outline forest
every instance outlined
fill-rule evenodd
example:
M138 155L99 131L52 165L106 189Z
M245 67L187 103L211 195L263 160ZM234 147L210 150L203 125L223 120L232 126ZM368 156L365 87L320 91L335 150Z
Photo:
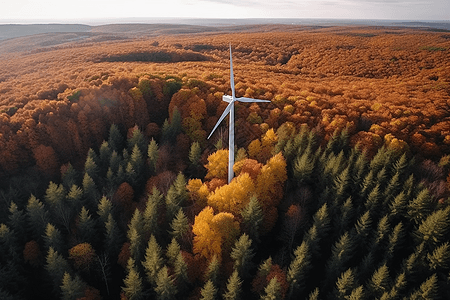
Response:
M22 51L5 51L14 47L11 41L0 43L0 230L0 299L224 299L450 299L450 32L397 27L317 26L252 26L238 32L167 33L149 38L96 39L45 45ZM226 119L211 138L206 139L227 105L221 97L230 93L229 44L232 40L236 96L272 100L268 103L236 103L234 180L227 182L228 128Z

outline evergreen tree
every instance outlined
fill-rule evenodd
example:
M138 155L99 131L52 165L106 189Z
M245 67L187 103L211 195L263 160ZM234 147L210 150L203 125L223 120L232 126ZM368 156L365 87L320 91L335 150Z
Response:
M352 258L354 254L355 245L348 232L345 232L333 246L332 249L332 253L330 258L327 264L327 278L328 284L334 283L338 275L344 270L348 263Z
M62 181L63 185L67 190L75 184L78 184L79 176L78 172L76 171L70 163L68 163L67 168L67 169L62 175Z
M305 182L309 182L311 179L315 165L314 161L311 156L313 154L308 151L296 157L294 161L293 171L294 177L299 183Z
M247 234L244 233L236 242L233 248L230 256L234 261L234 269L237 270L241 278L246 278L249 274L250 269L253 265L252 260L255 254L251 248L252 241Z
M79 214L77 226L77 235L79 243L81 243L86 242L91 244L96 241L96 221L90 216L89 211L83 206Z
M355 209L354 209L351 197L349 197L340 207L340 213L337 219L337 224L338 234L343 234L349 227L351 223L353 223L355 213Z
M449 242L445 242L445 243L441 245L434 249L434 250L430 255L430 252L427 256L429 263L429 268L432 270L448 270L450 267L450 246Z
M336 285L333 291L333 299L345 300L348 299L352 292L358 285L353 271L350 267L348 270L341 274L336 283Z
M66 193L64 186L62 184L58 185L52 182L51 181L46 191L45 198L46 203L50 208L50 210L53 214L55 223L64 226L68 233L69 231L70 233L71 211L70 206L65 203Z
M188 286L189 281L188 274L188 267L186 262L181 251L179 251L175 261L174 264L174 273L176 280L177 285L179 292L182 292L186 290Z
M424 282L421 285L419 289L408 297L408 299L415 300L423 299L424 300L433 300L440 299L438 280L437 274L435 273Z
M152 138L148 147L148 154L147 152L148 160L148 166L149 164L151 174L156 174L156 164L159 156L159 152L158 145L154 139Z
M133 148L129 163L134 171L135 177L133 181L135 186L138 187L143 184L145 177L145 170L144 159L142 153L139 148L137 144L133 146Z
M52 248L56 251L60 253L64 253L63 252L64 241L61 234L59 230L52 225L52 224L48 223L46 229L44 238L45 242L46 249Z
M124 140L122 135L119 130L118 126L116 124L112 124L110 128L108 142L109 145L113 151L120 152L123 148Z
M255 196L251 196L250 200L246 206L245 206L241 212L242 219L243 219L241 224L243 228L243 230L256 245L260 242L260 230L264 217L263 211L261 206L259 202Z
M434 212L421 222L415 234L419 241L425 243L429 245L436 245L440 243L445 242L448 237L448 233L450 228L450 205L444 209L441 209Z
M65 272L63 276L61 288L62 294L62 299L65 300L75 300L80 298L84 296L84 293L85 285L81 279L77 276L75 276L72 280L72 276L69 273Z
M145 299L144 289L143 284L136 266L135 265L135 261L131 258L129 258L127 268L127 274L124 280L124 285L125 285L122 289L127 299L134 300Z
M114 150L111 155L109 162L109 167L110 167L112 172L115 173L117 173L120 165L121 165L122 160L120 156L116 150Z
M315 288L310 294L308 298L308 300L319 300L319 288Z
M223 299L226 300L239 300L242 293L242 281L241 281L237 270L234 270L227 282L226 288L226 292L223 295Z
M154 289L158 300L171 300L176 298L177 290L173 276L169 275L167 266L163 266L158 272L156 280L156 285Z
M366 299L366 296L364 292L363 286L362 285L354 289L353 290L348 298L350 300L362 300Z
M166 119L163 124L162 131L162 135L161 139L163 143L167 142L173 144L175 144L177 135L181 132L181 115L178 109L175 107L172 113L172 116L170 122Z
M201 148L199 142L196 141L191 144L191 145L188 158L192 167L194 167L194 168L199 166L201 155Z
M294 257L288 269L287 274L287 279L289 286L289 298L294 299L295 297L303 292L309 271L312 268L311 255L308 243L307 241L303 241L301 245L294 251Z
M109 165L112 153L112 151L107 141L103 141L103 142L100 147L99 152L99 157L101 169L101 173L104 174L107 169Z
M59 290L59 286L62 281L63 277L66 272L71 273L70 267L66 259L60 254L51 247L50 246L46 259L46 263L45 268L47 271L50 278L52 279L55 292Z
M149 238L147 249L146 247L145 261L143 262L143 266L145 270L148 280L154 287L157 283L158 277L159 272L163 266L164 262L162 255L162 249L158 244L154 235L151 235L150 240Z
M45 232L47 224L49 220L48 213L45 208L42 202L41 202L32 194L28 201L26 212L29 222L29 228L31 228L34 240L39 241Z
M376 233L373 237L373 246L371 247L376 247L377 250L384 247L387 243L388 241L389 233L391 226L389 222L388 216L386 215L379 220Z
M419 193L408 205L408 217L412 220L417 224L419 224L433 211L435 207L435 203L432 198L427 189L422 189Z
M385 259L387 260L391 260L394 256L395 252L401 249L401 244L405 241L407 233L406 234L404 226L402 222L399 222L394 228L388 239L388 244L386 248L386 252Z
M304 237L304 241L308 242L311 248L311 253L320 253L320 241L327 236L330 228L330 219L326 202L314 215L313 220L313 224Z
M403 191L399 193L389 205L390 219L399 218L403 216L406 216L408 203L408 197Z
M341 204L341 200L342 202L347 196L347 192L348 192L351 181L350 166L349 166L343 170L338 177L335 178L334 183L335 188L336 192L336 199L335 203L336 205Z
M152 193L148 195L148 199L147 201L146 208L143 214L144 222L144 232L151 235L151 234L158 235L159 231L158 221L159 209L163 199L163 196L156 187L153 187Z
M134 147L134 146L138 146L139 149L141 154L143 153L147 153L148 149L148 142L144 135L143 134L137 126L135 126L131 137L127 140L128 146L128 152L132 152Z
M367 246L367 241L372 230L372 219L370 216L370 212L368 209L364 214L360 216L355 225L355 241L356 245L359 245L359 248L364 251Z
M166 252L167 262L170 267L173 267L175 264L177 257L180 252L181 249L180 246L175 238L172 238L171 242L167 247Z
M371 278L371 280L369 284L369 293L376 298L380 298L384 293L389 292L391 284L391 280L389 274L389 270L388 265L384 264L378 268L373 274Z
M100 173L100 170L97 164L92 155L90 156L88 155L85 162L84 169L84 173L89 175L93 180L98 182ZM91 149L90 148L90 152L94 153L95 152Z
M97 208L99 195L96 184L92 178L88 173L85 173L84 178L83 176L82 186L84 193L84 198L85 200L84 205L87 209L91 210L95 210Z
M171 235L179 241L180 243L185 240L185 239L188 235L190 233L190 229L189 222L186 216L183 211L183 209L179 209L179 210L175 217L172 221L170 227L171 225Z
M18 240L21 244L24 244L26 240L26 230L27 232L26 216L23 210L18 209L18 206L12 201L9 207L9 213L10 211L9 220L9 225L11 228L15 233Z
M281 291L281 287L276 276L270 280L268 284L265 288L264 290L264 294L261 296L261 300L277 300L282 299Z
M166 197L166 201L167 215L168 219L172 219L175 215L188 199L188 192L186 188L186 181L184 175L180 172L174 182L170 187L167 193Z
M110 257L116 257L120 250L122 239L122 234L118 226L111 213L108 216L107 221L103 224L105 224L106 233L105 231L105 243L104 241L105 249Z
M108 218L111 213L112 213L113 209L113 207L111 201L105 196L103 196L99 202L98 207L97 213L99 216L102 223L104 223L108 221Z
M70 218L72 218L74 213L80 210L82 206L83 191L81 188L74 184L75 185L72 185L69 191L66 196L66 205L68 205L69 206L71 211Z
M209 263L205 273L205 281L211 281L216 285L220 284L219 283L220 269L220 263L215 254Z
M391 289L388 294L383 294L382 299L390 299L394 300L396 299L400 299L400 297L403 293L407 285L406 277L405 273L400 273L397 277Z
M216 299L216 295L218 291L211 280L210 280L206 282L204 286L201 290L201 300L212 300Z
M143 231L144 227L144 220L143 216L138 209L136 209L130 222L128 226L129 228L127 234L128 239L130 242L130 251L132 256L135 261L139 262L142 260L144 243L144 236L145 232Z

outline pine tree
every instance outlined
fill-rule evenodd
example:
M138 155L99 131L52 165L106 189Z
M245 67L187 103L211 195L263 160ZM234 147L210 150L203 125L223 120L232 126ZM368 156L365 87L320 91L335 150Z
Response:
M200 163L201 153L201 148L199 142L193 142L191 145L188 158L192 167L198 167L199 163Z
M398 218L407 215L408 198L407 196L403 191L398 194L390 204L389 207L390 217L391 219Z
M60 253L63 253L64 248L63 250L64 242L62 236L59 230L52 225L52 224L48 223L46 229L44 238L45 242L46 249L52 248L56 251Z
M389 220L387 215L386 215L380 219L377 226L377 230L373 238L373 246L371 247L376 247L376 249L384 248L384 247L387 243L388 238L391 225L390 226Z
M327 276L328 284L333 284L339 274L344 271L348 263L352 258L354 254L355 245L348 232L345 232L333 246L332 249L332 253L330 258L327 264Z
M122 150L124 145L123 146L124 141L123 137L119 130L117 125L116 124L112 124L110 128L109 135L108 143L112 150L118 152Z
M397 277L391 289L387 295L383 295L385 298L382 297L382 299L390 299L394 300L396 299L400 299L400 297L403 293L406 287L408 282L407 282L405 273L400 273Z
M122 234L118 226L111 213L108 216L107 220L104 224L106 229L104 242L105 248L110 257L116 257L120 251L121 246L122 242Z
M186 216L183 211L184 210L180 208L174 219L172 221L170 227L171 225L171 235L179 241L180 243L185 240L185 239L190 232L190 229L189 222Z
M354 289L353 290L348 298L350 300L362 300L366 299L366 296L364 292L363 286L362 285Z
M143 214L144 222L144 232L151 235L152 234L156 235L159 233L158 218L159 212L159 208L163 200L163 196L156 187L153 187L152 193L148 195L148 199L147 201L146 208Z
M391 284L391 280L389 274L389 269L387 265L383 264L374 272L371 278L371 280L369 284L369 293L377 298L379 298L385 293L389 291Z
M75 300L80 298L84 296L85 285L81 279L77 276L76 276L72 279L71 275L69 273L65 272L63 276L61 287L62 295L62 299L65 300Z
M66 196L66 192L64 187L62 184L58 185L52 182L51 181L46 191L45 198L46 203L50 208L50 210L53 214L55 218L54 221L58 224L63 225L68 232L70 232L71 212L70 206L66 205L65 200Z
M179 251L175 261L174 264L174 274L176 279L177 287L179 291L179 292L183 292L187 290L188 285L189 281L188 274L188 266L181 251Z
M69 191L66 196L66 203L70 208L72 212L76 212L80 210L82 205L83 191L83 190L75 184L71 186ZM69 218L72 218L73 213L71 213Z
M264 293L261 297L262 300L277 300L282 299L280 282L279 284L277 277L273 277L265 288Z
M293 173L295 178L299 183L303 182L307 182L311 180L311 176L312 176L315 165L314 161L311 156L311 153L308 151L296 157L294 161L293 169Z
M124 280L124 285L125 285L122 289L127 299L134 300L145 299L144 289L143 284L136 266L135 265L135 261L131 258L129 258L127 268L127 274Z
M93 157L88 155L85 162L84 169L84 173L89 175L94 181L98 181L99 180L100 170L96 162ZM90 151L94 152L91 148Z
M23 210L18 209L18 206L12 201L9 207L9 213L10 211L9 219L9 223L8 223L11 228L15 233L18 240L21 244L24 244L26 240L26 232L27 228L25 212L24 214Z
M84 205L85 206L90 210L94 210L97 208L99 195L96 184L92 178L88 173L85 173L84 178L83 176L82 187L84 192L84 196L85 200Z
M307 241L303 241L301 245L294 251L294 257L288 269L287 274L287 280L289 284L289 298L294 300L295 295L299 295L303 292L309 271L312 267L310 249Z
M364 251L370 234L372 233L372 219L370 215L370 211L368 209L357 221L355 225L355 241L356 245L359 245L359 248Z
M214 255L210 261L206 270L205 275L205 281L211 281L216 285L220 284L219 283L220 269L220 263L216 256Z
M98 208L97 213L99 216L102 223L104 223L108 221L108 218L111 213L112 213L113 209L113 207L111 201L105 196L103 196L100 201L98 205Z
M252 241L247 234L244 233L236 242L231 252L231 257L234 261L234 269L237 270L241 278L246 278L249 274L249 272L253 265L252 260L255 254L251 248Z
M260 241L260 230L264 217L263 211L261 206L259 202L255 196L253 196L248 203L241 212L241 215L243 220L241 224L245 233L247 233L250 238L256 246Z
M141 154L143 153L147 153L148 149L148 141L138 127L139 126L135 126L133 132L132 130L132 135L127 141L128 147L128 151L132 153L134 146L138 146L139 149Z
M429 268L432 270L445 270L449 269L450 265L450 246L449 242L445 242L445 243L434 249L433 253L426 254L429 262Z
M326 202L313 216L313 224L304 237L304 241L308 242L311 248L311 253L320 253L320 241L327 236L330 228L330 219Z
M79 178L79 174L78 173L69 162L67 165L67 169L62 175L62 180L63 186L67 189L68 189L73 186L73 185L78 183Z
M434 212L421 222L418 229L415 233L416 236L420 242L423 242L429 245L436 245L446 241L450 227L450 205L444 209L441 209Z
M391 260L394 256L395 252L399 250L400 249L403 242L405 241L407 233L406 234L404 226L402 222L399 222L394 228L388 239L388 244L386 248L386 252L385 259L387 260Z
M242 282L240 278L237 270L234 270L227 282L226 288L226 292L223 295L223 299L226 300L239 300L242 293Z
M111 155L109 162L109 167L110 167L112 172L115 173L117 173L118 170L120 165L121 165L122 160L117 151L115 150L114 150Z
M408 205L408 214L409 218L415 222L416 224L420 224L424 219L428 217L435 207L435 203L432 199L431 195L427 189L422 189L419 193Z
M150 171L152 175L156 174L156 164L159 156L159 152L158 145L154 139L152 138L148 147L148 154L147 152L148 160L148 164L150 168Z
M181 249L180 246L175 238L172 238L171 242L167 247L166 251L167 263L170 267L173 267L175 264L177 257L180 252Z
M49 220L48 213L45 208L43 204L32 194L28 201L27 208L27 216L29 220L29 227L32 231L34 240L39 241L45 232L46 227Z
M90 216L89 211L83 206L79 214L77 226L77 236L80 243L84 242L91 243L95 242L96 238L96 221Z
M338 219L336 223L340 225L337 226L338 232L338 234L343 234L349 227L352 222L353 222L355 213L355 209L354 209L351 197L349 197L340 207L340 213L338 217Z
M431 300L440 299L438 280L437 274L435 273L424 282L421 285L419 289L408 297L408 299L415 300L423 299L426 300Z
M347 192L348 192L351 181L350 166L349 166L343 170L339 175L339 176L335 178L334 183L335 188L336 192L336 205L341 203L347 196Z
M175 283L173 276L169 275L167 266L163 266L159 271L157 275L156 281L156 285L154 289L158 300L171 300L175 299L177 292L178 292Z
M144 219L137 207L128 226L128 230L127 235L128 239L130 242L130 251L132 256L135 261L139 262L142 260L144 243L144 236L145 232L143 231L144 225Z
M99 152L99 156L101 169L101 173L104 174L107 169L107 168L109 165L112 153L112 151L107 141L103 141L103 142L100 147Z
M163 124L162 131L162 135L161 139L163 143L167 142L173 144L175 144L177 135L181 132L181 115L178 109L176 107L173 109L172 116L170 122L166 119Z
M66 259L60 254L51 247L50 246L46 259L46 263L45 268L53 282L55 290L59 290L59 286L62 280L64 275L66 272L71 273L70 267Z
M186 188L186 181L184 175L180 172L174 182L169 189L166 196L166 204L168 219L172 219L179 210L184 204L188 197L188 192Z
M164 262L162 255L162 249L158 244L154 235L151 235L150 239L149 239L147 248L146 249L145 259L143 263L144 268L147 276L148 281L154 286L157 284L157 280L159 272L163 266Z
M336 283L336 285L333 291L333 292L334 299L344 300L348 299L353 290L358 286L357 281L355 277L354 271L350 268L348 270L341 274Z
M308 298L308 300L319 300L319 288L315 288L310 294Z

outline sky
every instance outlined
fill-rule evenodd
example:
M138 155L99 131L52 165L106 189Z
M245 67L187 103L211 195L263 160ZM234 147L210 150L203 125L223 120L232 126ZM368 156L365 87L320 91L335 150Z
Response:
M258 0L119 0L0 0L0 24L13 20L29 21L40 20L67 22L85 21L103 19L138 18L159 18L163 17L174 18L305 18L360 19L415 20L423 20L450 21L450 0Z

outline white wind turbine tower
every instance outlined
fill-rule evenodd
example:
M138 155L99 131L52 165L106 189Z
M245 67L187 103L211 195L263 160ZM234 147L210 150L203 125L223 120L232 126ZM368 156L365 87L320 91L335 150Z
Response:
M231 43L230 46L230 81L232 93L232 96L226 95L223 96L222 100L229 103L213 129L207 139L209 139L218 126L225 117L229 112L229 151L228 174L228 182L229 184L234 176L233 168L234 162L234 104L236 101L243 102L272 102L268 100L253 99L244 97L236 98L235 95L235 90L233 68L231 48Z

